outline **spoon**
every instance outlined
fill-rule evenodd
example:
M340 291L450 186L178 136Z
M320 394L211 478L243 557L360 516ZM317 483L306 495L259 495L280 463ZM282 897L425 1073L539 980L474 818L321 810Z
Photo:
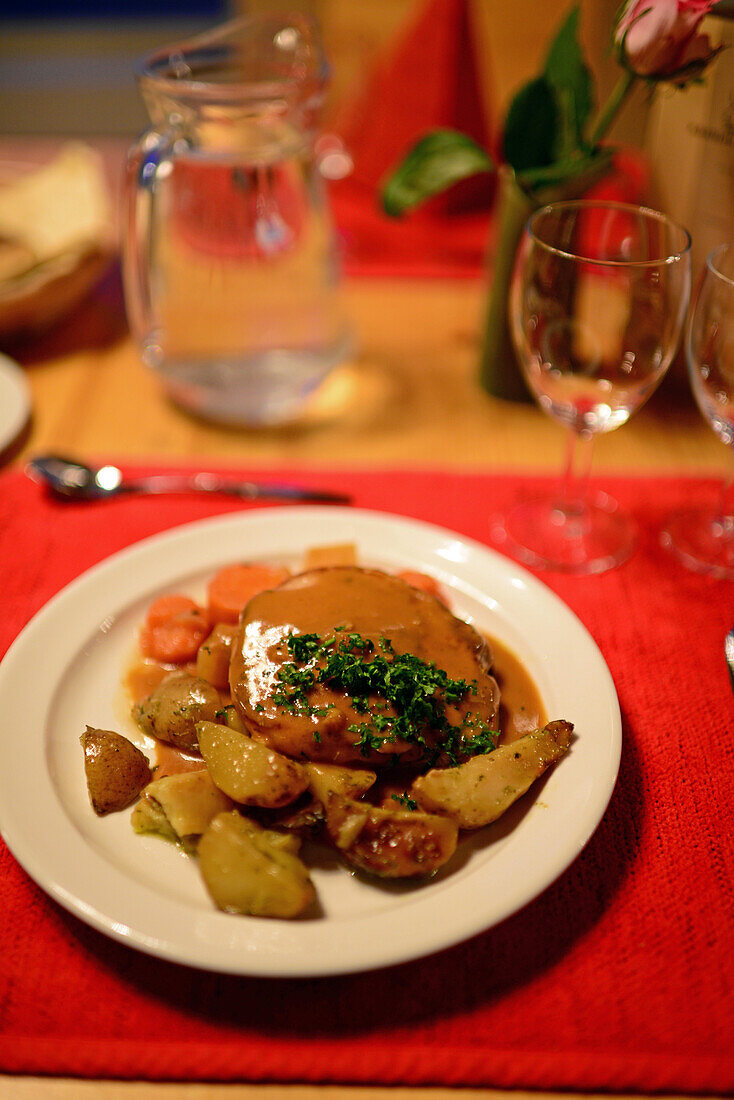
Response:
M63 456L50 454L35 456L26 467L26 473L34 481L47 484L54 496L69 500L97 500L125 493L163 494L197 492L225 494L247 500L270 498L280 500L307 501L327 503L350 503L350 498L344 494L305 488L291 484L228 480L215 473L203 472L192 474L163 474L127 479L117 467L110 465L91 467Z
M734 626L727 634L725 638L725 654L733 689L734 687Z

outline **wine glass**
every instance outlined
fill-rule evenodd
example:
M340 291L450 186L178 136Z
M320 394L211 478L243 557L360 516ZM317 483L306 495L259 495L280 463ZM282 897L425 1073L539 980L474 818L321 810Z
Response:
M550 204L531 215L519 246L510 289L509 318L513 339L526 382L542 409L569 430L566 463L559 486L545 495L520 501L505 515L497 534L507 550L529 566L578 574L602 572L624 561L634 550L635 524L605 492L589 492L589 474L594 436L620 427L641 407L663 378L679 343L690 292L690 238L687 231L657 211L630 204L581 200Z
M734 453L734 244L720 244L708 255L697 289L686 332L685 347L691 388L701 413L717 435L730 449L730 463ZM719 577L734 578L734 469L722 482L718 501L699 502L669 518L660 539L688 568Z

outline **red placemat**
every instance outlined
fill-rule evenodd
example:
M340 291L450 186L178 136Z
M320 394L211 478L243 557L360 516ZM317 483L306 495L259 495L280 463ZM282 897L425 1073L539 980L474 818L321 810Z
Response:
M713 479L605 478L602 484L635 513L641 527L641 548L627 564L599 578L544 577L579 616L597 640L617 685L624 722L624 748L619 782L604 820L574 864L542 895L498 927L433 957L373 973L318 980L245 979L203 973L148 957L107 939L55 905L32 883L0 845L0 1072L161 1079L279 1081L729 1093L734 1085L734 828L734 700L722 656L723 635L734 621L734 584L691 575L657 547L657 530L667 510L716 491ZM217 498L128 498L93 506L52 504L16 471L0 476L0 559L4 575L0 646L2 652L33 613L62 585L111 552L165 528L240 507ZM542 478L403 471L357 472L269 471L319 486L352 491L357 505L425 519L488 543L492 514Z

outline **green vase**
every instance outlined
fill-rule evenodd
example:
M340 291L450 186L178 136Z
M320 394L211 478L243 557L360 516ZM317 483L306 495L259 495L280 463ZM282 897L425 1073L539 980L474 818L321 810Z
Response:
M489 292L485 316L481 351L480 380L483 387L490 395L507 400L530 401L530 395L518 365L510 332L508 313L509 292L516 251L528 217L539 205L517 184L513 170L504 166L498 172L497 232Z

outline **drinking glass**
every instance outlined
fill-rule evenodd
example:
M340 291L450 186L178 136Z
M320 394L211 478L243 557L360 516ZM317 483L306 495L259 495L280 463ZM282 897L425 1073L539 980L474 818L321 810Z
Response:
M530 217L518 250L510 291L510 327L523 374L540 407L569 431L566 463L560 483L549 493L517 503L504 517L499 534L507 550L532 567L581 574L602 572L626 560L635 546L635 524L609 495L589 490L589 471L595 435L619 428L642 406L663 378L679 343L690 292L690 234L661 213L640 206L609 202L576 201L548 204Z
M729 447L729 463L734 456L734 244L721 244L708 255L698 286L687 329L685 343L689 377L695 400L703 416L723 443ZM690 569L720 577L734 578L734 471L730 470L729 475L722 482L717 501L698 502L670 517L662 533L662 542Z

